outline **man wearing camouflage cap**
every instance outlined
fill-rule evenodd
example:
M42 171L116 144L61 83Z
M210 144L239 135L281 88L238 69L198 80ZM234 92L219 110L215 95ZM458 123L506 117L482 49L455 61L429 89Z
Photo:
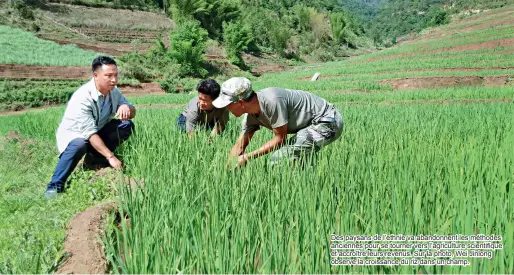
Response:
M250 80L242 77L233 77L222 84L220 96L212 104L217 108L227 108L234 116L239 117L245 113L242 124L242 133L233 147L230 154L231 157L238 157L238 166L244 166L249 160L275 151L271 158L271 165L287 159L295 161L304 155L308 157L317 152L323 147L331 143L340 137L343 129L343 120L339 111L325 100L313 94L303 91L278 88L274 87L264 89L256 93L252 89ZM262 126L273 131L274 137L258 149L245 154L245 150L254 134ZM287 134L296 134L291 138L287 141Z

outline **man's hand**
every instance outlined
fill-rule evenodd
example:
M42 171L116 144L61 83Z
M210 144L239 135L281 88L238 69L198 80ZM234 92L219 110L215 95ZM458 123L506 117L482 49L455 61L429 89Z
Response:
M238 168L246 166L247 163L249 159L247 155L245 154L238 156L238 162L236 168Z
M253 135L253 133L249 136L249 140L244 138L248 135L242 135L236 144L232 149L231 153L229 157L229 164L231 158L237 157L237 163L236 168L240 168L245 166L249 160L265 155L281 147L285 142L287 138L287 124L286 124L278 128L273 129L275 136L269 141L258 149L252 152L244 154L244 151L250 140ZM241 141L243 146L240 148Z
M246 148L253 137L254 133L256 132L251 132L249 133L240 135L234 146L233 146L229 155L229 158L241 156L244 153Z
M129 106L130 105L124 104L122 105L120 105L117 111L116 116L117 117L123 121L126 121L132 118L131 110Z
M113 155L107 158L107 159L112 168L116 169L117 170L123 170L122 164L121 161L115 156Z
M111 167L118 170L123 170L122 165L120 160L116 158L116 157L113 152L110 151L105 144L98 134L93 134L89 139L90 144L92 145L94 149L107 159Z
M244 154L239 155L241 156L229 156L229 157L226 164L226 168L230 170L231 171L244 167L247 163L249 159L248 155Z

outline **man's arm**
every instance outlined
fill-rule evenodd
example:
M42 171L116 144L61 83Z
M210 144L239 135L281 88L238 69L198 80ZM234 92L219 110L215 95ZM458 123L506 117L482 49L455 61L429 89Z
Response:
M281 147L286 142L287 138L287 124L283 125L283 126L276 128L273 129L274 134L273 138L258 149L249 153L243 155L242 157L246 160L253 159L267 154Z
M109 150L103 141L98 134L94 133L89 139L90 144L94 147L93 148L108 160L110 165L114 168L120 170L122 169L122 165L120 160L115 156L113 152Z
M232 148L230 155L230 157L237 157L243 154L246 148L255 134L255 131L250 131L250 132L242 134L238 139L235 144Z

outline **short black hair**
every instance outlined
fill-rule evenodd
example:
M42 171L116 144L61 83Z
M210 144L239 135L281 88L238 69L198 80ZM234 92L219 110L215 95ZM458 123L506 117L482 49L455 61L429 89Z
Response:
M252 93L245 99L243 99L244 102L248 102L252 101L252 100L256 95L256 94L253 90Z
M213 79L206 79L200 81L197 86L197 91L200 93L208 95L214 100L219 97L220 91L220 85Z
M94 72L98 70L98 68L101 68L103 64L104 65L113 65L117 66L117 65L114 59L110 57L106 56L99 56L95 58L92 63L92 72Z

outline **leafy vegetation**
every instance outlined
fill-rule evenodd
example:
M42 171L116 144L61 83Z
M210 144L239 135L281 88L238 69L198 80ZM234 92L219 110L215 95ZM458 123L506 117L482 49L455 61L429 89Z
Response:
M503 235L504 250L494 252L494 259L474 259L471 266L425 267L431 273L455 273L511 272L514 253L512 248L513 232L512 158L514 138L510 119L513 114L510 104L480 105L442 105L344 106L345 130L344 137L322 151L315 166L302 169L267 167L266 158L256 160L243 169L231 172L226 169L226 155L240 131L239 122L231 121L227 134L209 146L205 141L208 135L200 133L190 140L173 127L162 127L159 122L177 116L182 110L147 109L138 118L146 126L138 132L127 155L133 174L146 179L143 192L124 189L121 194L122 208L131 221L131 227L124 226L109 237L107 248L115 273L165 273L173 271L184 273L337 273L346 272L369 273L416 273L419 266L372 267L342 267L330 266L328 239L331 233L340 232L350 235L371 235L391 232L416 235L488 234ZM272 136L268 131L257 133L250 149L254 149ZM173 150L151 150L147 148L177 148Z
M0 273L5 274L34 273L51 273L57 266L63 255L62 251L67 225L72 216L90 206L114 197L114 193L107 179L98 178L92 182L94 172L79 169L71 178L70 184L66 195L51 201L43 201L43 193L55 167L57 160L54 137L56 128L62 115L63 108L45 110L44 115L32 114L1 118L0 129L0 153L4 156L0 160L0 233ZM6 137L7 132L11 133Z
M66 103L71 95L82 83L79 81L57 81L47 82L43 81L35 82L2 80L0 83L0 110L16 110L23 109L27 107L40 107L46 105L56 105Z
M54 42L40 39L33 35L35 34L7 26L0 25L0 33L2 50L0 54L0 64L17 64L38 65L59 66L90 65L97 54L92 51L88 51L80 49L74 45L60 45Z
M253 41L250 28L247 25L240 22L235 22L233 23L224 23L223 27L225 31L224 32L224 39L226 46L226 50L227 56L231 63L239 66L243 66L244 62L241 55L243 51L248 50L248 47Z
M396 37L412 33L417 33L424 29L449 23L452 15L464 12L465 13L472 9L478 9L479 12L481 9L500 8L512 2L508 0L480 1L472 0L453 0L449 1L443 0L387 0L383 2L382 0L375 17L369 17L365 23L368 33L376 42L390 45Z

